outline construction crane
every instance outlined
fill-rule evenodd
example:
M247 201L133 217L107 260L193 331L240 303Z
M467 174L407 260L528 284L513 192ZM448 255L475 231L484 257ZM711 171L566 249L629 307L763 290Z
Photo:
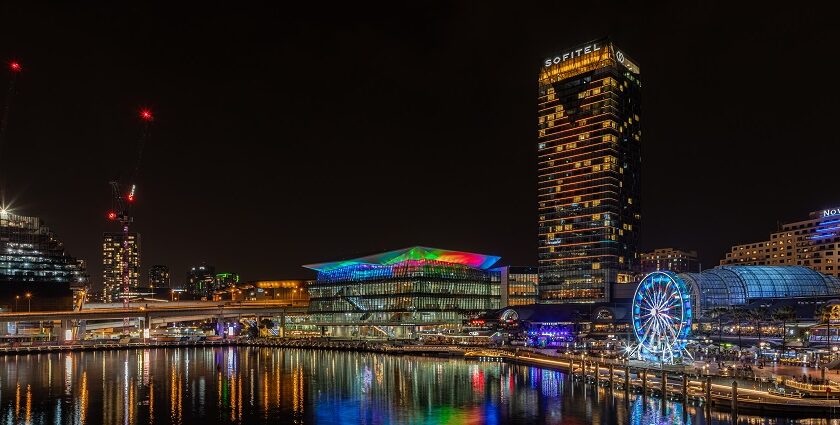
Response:
M137 195L137 187L136 183L139 173L143 149L149 137L150 129L154 117L151 111L147 109L141 109L139 117L143 125L135 167L124 184L119 181L110 181L112 193L112 206L107 215L107 219L120 223L122 232L122 240L120 256L121 266L121 296L124 309L129 307L131 286L130 281L131 276L130 269L130 246L129 241L130 227L134 220L131 209ZM125 317L124 322L124 333L126 333L129 325L129 318Z
M0 120L0 208L6 209L5 190L5 178L4 171L6 167L3 166L3 149L5 146L6 133L8 125L10 111L14 96L16 91L15 86L18 74L22 72L22 65L17 61L13 60L8 63L8 68L10 76L8 90Z

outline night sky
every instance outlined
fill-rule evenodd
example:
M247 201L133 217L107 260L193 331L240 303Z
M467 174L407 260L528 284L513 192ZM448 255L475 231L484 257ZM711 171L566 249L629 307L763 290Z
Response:
M809 211L840 205L834 161L840 152L837 133L836 16L824 10L743 7L734 2L704 6L626 6L595 2L509 2L503 7L488 7L481 2L434 6L419 1L407 6L368 6L356 1L339 9L320 2L306 9L276 1L273 8L243 8L232 2L196 2L187 7L130 2L68 2L63 6L27 1L0 5L0 59L22 62L0 166L7 177L6 196L16 213L42 217L58 234L72 255L88 260L93 283L101 284L101 233L118 227L104 218L111 202L108 181L129 173L134 166L140 133L139 108L151 107L157 119L142 158L135 227L142 235L143 274L155 263L171 266L175 283L181 282L188 266L203 261L247 279L310 277L301 264L338 259L417 244L500 255L504 264L536 265L536 77L543 59L573 45L608 35L640 65L643 84L643 249L670 246L699 249L704 267L716 264L732 244L765 239L779 221L804 219ZM0 73L0 88L9 81Z

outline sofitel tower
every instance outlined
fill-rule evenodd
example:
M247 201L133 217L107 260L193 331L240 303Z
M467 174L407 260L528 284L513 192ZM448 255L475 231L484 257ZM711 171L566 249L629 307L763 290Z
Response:
M538 99L538 198L540 302L547 303L608 301L632 287L633 273L639 269L638 244L641 217L640 208L640 115L640 90L639 67L607 38L562 51L544 61L539 74Z

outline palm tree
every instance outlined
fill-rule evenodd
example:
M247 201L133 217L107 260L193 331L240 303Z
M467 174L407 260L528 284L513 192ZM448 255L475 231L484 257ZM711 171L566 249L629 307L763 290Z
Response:
M832 320L837 319L838 308L838 304L825 304L818 308L815 314L819 321L826 324L826 336L827 346L829 350L833 357L831 332L831 325Z
M796 320L796 312L794 308L790 306L783 306L773 311L772 316L773 320L778 321L782 323L782 341L781 350L784 354L786 350L786 323L792 321Z
M757 329L758 333L758 357L761 357L762 331L762 325L767 319L769 311L766 307L756 307L747 311L747 316L753 324Z
M746 310L742 307L732 307L730 310L730 314L733 320L736 325L737 334L738 338L738 343L739 351L742 347L742 339L741 322L746 318L747 314Z
M722 344L722 320L725 315L729 314L730 310L728 307L714 307L706 312L705 316L713 320L717 320L719 337L718 344Z

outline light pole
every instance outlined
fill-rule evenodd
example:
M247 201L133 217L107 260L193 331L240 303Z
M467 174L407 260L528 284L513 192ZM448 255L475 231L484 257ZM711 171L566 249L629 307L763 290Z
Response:
M27 299L28 303L28 312L31 312L31 293L26 293L25 295Z
M17 295L15 297L15 312L17 312L18 308L18 304L20 297L21 296ZM15 321L15 335L18 335L19 333L18 329L19 325L19 321Z

